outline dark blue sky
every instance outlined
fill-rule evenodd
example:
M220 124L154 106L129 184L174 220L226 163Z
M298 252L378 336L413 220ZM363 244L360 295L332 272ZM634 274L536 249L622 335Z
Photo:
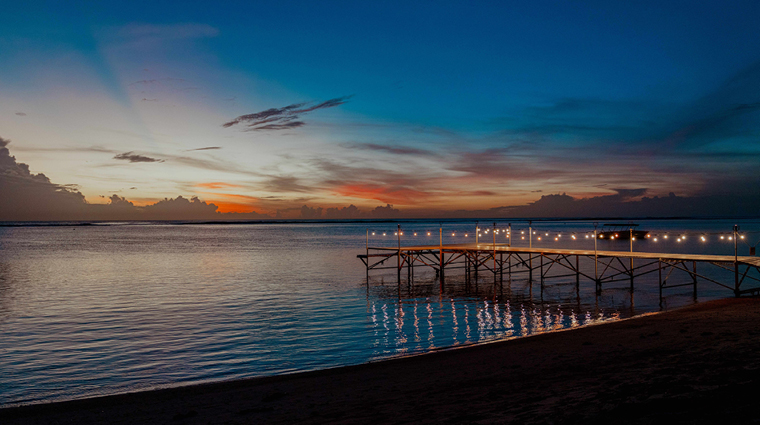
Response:
M760 38L757 28L759 2L573 2L103 2L96 4L18 2L6 5L0 19L0 126L14 156L58 184L76 184L89 202L102 202L115 193L145 205L175 195L198 196L231 211L273 212L297 207L392 204L411 211L478 209L529 203L548 193L564 193L579 198L617 194L703 196L725 193L738 197L757 194L760 171ZM233 119L273 109L266 123L221 126ZM279 109L296 104L295 115Z

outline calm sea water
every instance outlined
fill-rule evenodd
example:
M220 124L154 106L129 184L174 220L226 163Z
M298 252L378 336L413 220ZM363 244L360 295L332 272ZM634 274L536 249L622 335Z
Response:
M399 285L394 271L372 271L367 282L366 270L356 255L364 253L367 236L370 245L396 246L395 223L186 224L134 223L104 223L86 226L0 226L0 406L78 398L152 388L295 372L363 363L394 356L590 324L695 303L691 287L668 290L662 306L653 278L640 278L632 295L625 284L607 288L597 297L591 283L584 280L578 293L571 277L550 279L543 288L518 274L503 282L484 272L478 281L466 282L460 270L449 273L443 292L433 272L418 267L410 283L405 272ZM726 240L735 221L639 221L644 229L660 235L659 241L636 242L635 250L733 254L734 244ZM583 237L594 229L590 222L534 222L535 246L593 248L593 241ZM402 221L403 244L438 243L439 222ZM445 243L474 241L475 221L443 223ZM741 256L760 239L760 223L746 220L739 222L745 237L739 245ZM708 283L700 283L698 300L730 296L730 292ZM528 229L526 222L512 223L514 245L528 245L517 236ZM629 250L628 242L600 242L599 249ZM498 242L505 242L507 222L498 222ZM494 227L491 221L479 222L484 229ZM673 241L683 234L688 237L680 242ZM491 242L492 232L481 238Z

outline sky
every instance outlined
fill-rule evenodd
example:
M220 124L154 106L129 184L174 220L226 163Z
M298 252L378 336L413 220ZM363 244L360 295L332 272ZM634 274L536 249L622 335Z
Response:
M699 2L615 2L547 1L525 2L266 2L29 2L5 4L0 26L0 220L428 217L757 215L760 202L760 33L756 29L760 6L757 1Z

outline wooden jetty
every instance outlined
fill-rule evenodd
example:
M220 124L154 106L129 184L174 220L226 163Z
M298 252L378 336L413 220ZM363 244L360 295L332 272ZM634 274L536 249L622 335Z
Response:
M399 247L371 247L367 244L366 253L357 256L365 264L368 278L370 270L381 269L397 269L399 285L403 268L407 268L408 280L412 279L415 267L425 267L434 269L443 289L446 271L453 269L464 269L468 279L473 273L476 280L479 272L493 273L494 278L503 282L505 273L510 280L513 273L527 274L528 281L532 283L536 277L542 285L547 278L575 277L576 288L582 279L595 283L597 295L601 293L603 286L613 282L625 281L633 292L635 278L649 274L658 273L660 300L664 289L685 286L692 286L696 298L698 279L713 283L730 290L738 297L747 294L760 294L760 286L742 287L743 283L751 281L760 283L760 258L749 256L663 253L515 247L508 244L486 243L406 246L402 247L399 242ZM706 267L716 268L733 277L733 282L722 282L706 275L702 270ZM562 270L563 274L557 275L555 270ZM555 274L548 275L553 268ZM700 273L696 270L700 263Z

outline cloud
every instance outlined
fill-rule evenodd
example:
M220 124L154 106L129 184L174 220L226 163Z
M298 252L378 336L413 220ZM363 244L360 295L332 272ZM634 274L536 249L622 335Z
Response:
M242 115L228 122L222 124L222 127L228 128L238 124L244 123L247 128L243 131L257 131L290 129L304 126L305 122L299 120L301 115L309 113L317 110L335 107L346 103L353 95L332 99L316 104L308 102L293 104L284 107L276 108L272 108L262 111L250 114Z
M317 188L313 186L308 186L301 184L301 180L292 176L269 176L264 182L260 184L260 189L277 193L298 192L303 193L308 192L312 192Z
M27 114L23 112L16 112L15 115L20 116L26 116Z
M210 147L205 147L193 149L185 150L186 152L195 151L213 150L217 150L222 149L222 147L216 146L208 146Z
M422 149L393 145L384 145L372 143L352 143L344 145L349 148L384 152L396 155L407 155L430 156L436 155L434 152Z
M64 185L52 183L44 174L32 174L27 165L16 161L7 148L10 142L0 137L0 205L0 221L122 220L218 220L271 218L271 217L253 212L242 214L224 214L218 212L218 206L195 197L187 198L180 196L173 198L166 198L155 203L136 207L133 202L114 194L108 197L109 204L89 204L82 194L75 189L76 185L68 184ZM130 151L124 155L131 155Z
M145 163L164 162L164 160L149 157L141 155L135 154L131 151L129 152L122 153L114 156L113 159L130 161L128 162L133 163Z
M76 216L85 204L84 196L77 191L52 183L43 173L35 174L30 172L28 165L17 162L7 148L10 141L0 138L0 194L0 221L27 220L45 220L55 216L59 219L70 219Z
M234 184L221 182L211 182L207 183L200 183L196 184L196 186L201 188L208 189L214 189L237 188L241 188L242 186Z

